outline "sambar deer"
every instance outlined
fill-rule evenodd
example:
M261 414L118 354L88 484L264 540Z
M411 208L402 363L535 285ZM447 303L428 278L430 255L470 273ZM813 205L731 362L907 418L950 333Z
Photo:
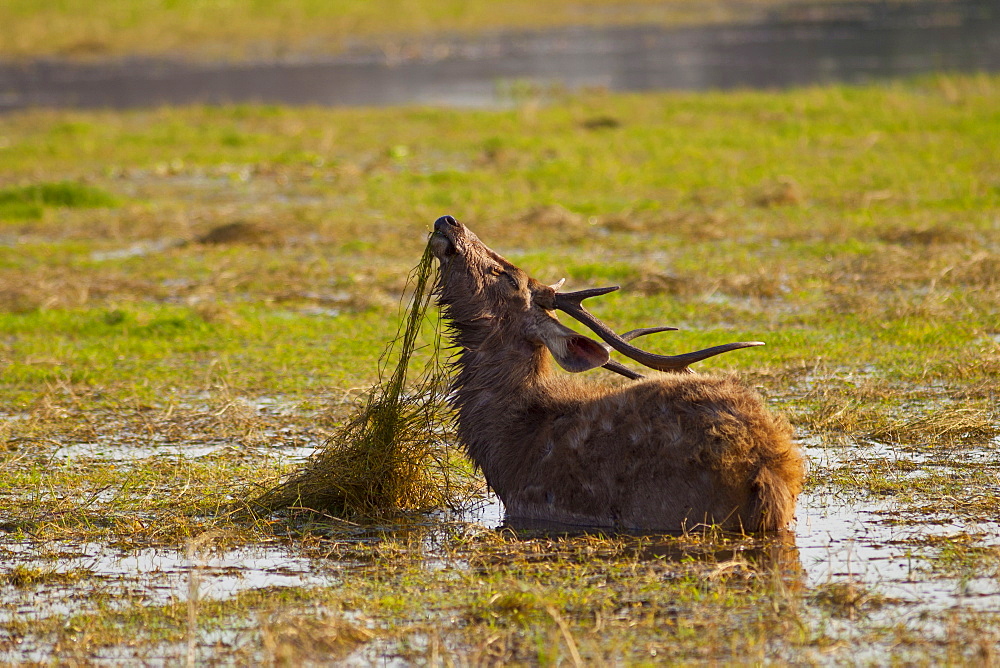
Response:
M633 530L682 530L704 524L745 531L779 530L791 522L804 474L803 460L786 419L770 414L759 396L733 377L688 373L688 365L707 357L760 343L734 343L675 356L654 355L627 343L636 337L673 328L647 328L618 335L581 306L584 299L613 291L616 287L565 293L537 281L483 244L469 229L448 215L437 219L429 244L440 265L436 296L457 353L453 360L455 371L449 399L457 413L457 436L506 508L508 519ZM549 353L563 369L576 373L603 366L632 379L618 386L587 383L553 370ZM644 365L660 371L683 372L644 377L609 359L609 347ZM568 314L595 332L606 345L571 330L556 319L556 309Z

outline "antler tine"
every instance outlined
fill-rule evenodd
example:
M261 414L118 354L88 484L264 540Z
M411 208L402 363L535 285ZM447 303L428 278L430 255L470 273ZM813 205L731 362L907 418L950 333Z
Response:
M678 328L666 326L662 327L640 328L631 330L620 335L621 338L625 341L630 341L636 338L650 334L668 331L678 331Z
M568 293L557 293L555 297L555 306L588 327L614 349L639 363L656 370L679 372L687 371L689 365L716 355L743 348L764 345L764 342L743 342L731 343L673 356L656 355L633 346L627 341L655 331L665 331L660 328L649 328L631 331L626 334L627 338L620 336L583 307L582 301L588 298L605 294L617 290L619 285L605 288L596 288Z
M676 327L653 327L651 328L642 328L631 330L620 335L623 340L630 341L636 338L650 334L667 331L677 331ZM613 360L610 360L602 367L633 380L642 379L646 377Z
M558 293L556 295L557 304L561 301L565 303L573 303L582 306L581 302L585 299L602 295L619 290L621 286L609 286L607 287L586 289L572 292Z
M678 328L666 326L664 327L640 328L628 331L620 335L623 340L630 341L636 338L650 334L667 331L677 331ZM635 372L616 361L611 360L602 367L633 380L646 378L641 374Z
M614 372L633 380L637 380L645 378L643 375L633 371L619 362L610 359L606 364L603 365L603 368Z

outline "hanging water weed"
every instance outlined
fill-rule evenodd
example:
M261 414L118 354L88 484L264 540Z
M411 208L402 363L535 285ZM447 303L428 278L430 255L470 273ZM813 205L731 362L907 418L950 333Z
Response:
M408 312L395 337L380 357L378 382L370 389L360 410L315 454L292 476L251 502L258 509L304 508L340 516L367 516L402 510L421 510L455 506L473 493L474 484L466 472L460 452L448 444L452 421L443 396L446 386L446 368L439 363L440 329L435 325L431 342L420 345L421 332L429 327L425 313L432 297L433 259L427 246L417 267L410 274L407 285L413 287ZM419 378L408 384L408 369L417 351L428 356Z

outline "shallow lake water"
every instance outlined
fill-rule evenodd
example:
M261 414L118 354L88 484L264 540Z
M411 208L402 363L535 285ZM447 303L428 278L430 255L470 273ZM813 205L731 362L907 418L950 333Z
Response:
M945 513L917 517L894 502L891 496L874 498L836 492L834 486L820 484L801 496L791 540L782 541L775 566L808 592L846 585L876 594L886 604L866 613L869 620L881 620L888 625L902 623L928 636L943 632L939 615L951 611L1000 612L1000 580L994 572L981 573L940 564L941 545L949 539L973 535L976 545L992 548L1000 546L1000 522L963 520ZM84 613L92 609L126 608L224 599L257 589L336 587L354 573L363 577L365 564L317 556L300 549L294 539L196 552L169 546L128 549L96 542L37 541L9 534L0 541L0 574L13 577L18 569L46 574L38 583L8 587L0 593L0 622ZM358 530L355 538L338 536L337 541L377 542L383 536L416 531L420 541L421 558L427 569L462 568L464 563L441 547L450 531L495 531L504 525L504 506L494 497L488 497L462 513L427 518L415 525ZM107 443L83 442L64 446L55 451L54 461L110 461L125 469L130 461L161 458L165 461L208 456L233 445L222 440L187 448L167 443L128 444L124 441ZM813 477L831 474L842 467L870 459L909 460L933 467L943 466L921 448L903 450L876 443L825 444L815 438L803 440ZM0 662L22 660L35 654L40 662L50 659L44 639L40 638L0 651ZM668 539L660 547L654 535L643 538L642 558L685 558ZM964 452L963 460L976 460L1000 472L1000 447ZM313 448L274 448L273 458L297 461L307 458ZM233 646L252 643L253 629L234 626L225 640ZM183 648L146 647L164 656L142 658L158 664L183 654ZM125 659L124 648L109 648L105 660ZM374 642L359 655L376 661L379 650ZM720 563L737 555L720 555Z
M151 548L124 550L98 543L51 542L44 543L3 543L0 553L5 564L43 567L52 572L78 576L84 584L80 587L69 580L64 583L33 587L32 592L17 605L0 611L0 621L11 616L43 616L86 612L86 604L81 605L79 591L84 588L89 596L95 591L118 600L123 607L140 602L145 605L162 605L187 600L193 595L199 600L223 599L247 590L271 587L307 587L333 584L332 576L318 572L315 561L297 555L285 546L246 546L218 553L189 555L177 549ZM14 592L8 592L1 599L18 597Z
M933 549L924 546L927 536L944 537L973 532L986 544L1000 544L1000 523L978 523L972 526L956 522L925 525L896 521L893 502L845 500L831 493L818 492L801 495L794 531L794 546L809 586L848 581L870 587L899 602L946 607L959 605L1000 612L1000 581L992 577L939 578L934 575ZM97 581L104 590L127 601L139 599L151 605L187 600L193 590L201 600L224 598L246 590L267 587L300 587L334 585L341 577L340 565L300 556L293 545L245 546L223 552L191 555L171 547L124 550L98 543L57 543L5 542L0 545L0 559L6 571L18 565L84 575L90 588ZM11 614L51 614L74 609L73 584L39 587L22 606L0 613L0 617ZM503 505L492 496L462 515L441 520L445 523L469 523L490 530L503 526ZM431 540L424 554L430 568L437 558ZM197 577L197 588L191 590L191 577ZM197 456L199 451L188 450L185 455Z
M932 526L906 524L893 521L894 507L890 501L847 501L833 494L819 492L800 495L794 530L794 546L810 587L846 581L870 587L900 602L938 606L971 605L979 609L1000 612L1000 580L990 577L941 579L933 576L933 563L927 550L913 545L913 539L950 536L965 532L974 532L987 542L1000 544L1000 523L978 523L973 526L936 523ZM466 518L470 521L492 529L503 525L503 506L496 498L474 509Z
M902 520L892 499L845 498L830 491L812 491L800 496L794 529L794 546L810 587L844 580L876 588L883 594L903 602L942 606L967 605L1000 612L1000 580L990 577L939 578L934 575L932 539L968 533L985 545L1000 545L1000 522L964 522L929 516L926 521ZM223 598L251 588L332 584L339 576L337 568L297 554L294 546L270 545L243 547L218 553L191 555L170 547L124 550L97 543L44 544L0 541L0 565L7 571L18 565L85 574L121 594L137 596L152 605L188 599L192 572L198 576L197 595L201 598ZM53 458L68 462L79 459L125 462L156 457L170 459L203 457L233 445L222 440L193 446L84 442L58 448ZM833 470L849 461L875 457L923 458L919 453L900 453L879 444L821 447L812 440L804 444L813 472ZM440 517L439 524L470 524L490 531L504 525L504 508L492 495L460 514ZM72 601L72 584L35 591L30 597L40 614L60 608L62 596ZM275 448L276 459L305 460L314 448ZM985 459L1000 470L1000 452L993 450L963 454L963 459ZM430 566L437 557L431 541L425 554ZM367 533L358 540L371 540Z

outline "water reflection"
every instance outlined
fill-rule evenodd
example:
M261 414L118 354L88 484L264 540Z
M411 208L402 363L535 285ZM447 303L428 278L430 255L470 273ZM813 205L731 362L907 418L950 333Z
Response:
M787 591L799 591L806 582L794 532L786 531L754 536L724 533L706 528L702 531L651 533L634 533L507 517L502 503L497 497L489 495L457 519L491 530L513 547L493 552L483 549L472 559L476 566L487 570L515 559L553 562L584 557L588 560L663 562L706 569L710 577L738 572L780 580Z
M978 610L1000 612L1000 581L990 572L941 573L937 561L941 548L949 538L954 539L972 531L983 544L996 544L1000 539L1000 523L976 523L973 527L960 522L926 524L894 521L897 510L890 500L845 501L831 494L805 495L800 501L796 532L802 561L812 586L841 581L859 582L878 589L882 594L900 602L921 606L945 607L968 606Z
M994 571L978 572L974 564L943 569L938 559L949 539L966 539L985 546L1000 544L1000 523L903 519L892 498L841 497L829 491L815 491L801 496L793 530L768 536L610 534L573 528L505 523L503 504L495 497L487 497L464 512L435 516L417 515L369 525L319 518L290 520L289 539L280 544L248 545L189 554L182 549L153 547L129 551L100 543L9 541L0 545L0 563L11 582L18 567L42 572L42 582L10 588L0 599L0 620L17 615L42 616L80 612L89 600L112 600L124 607L185 601L194 591L199 599L225 599L242 591L278 587L335 587L346 577L364 577L365 569L396 559L415 560L427 569L489 569L514 559L559 561L563 559L616 560L694 565L702 578L735 571L779 579L790 592L848 583L869 589L908 608L910 616L920 617L921 611L954 608L1000 612L1000 581ZM837 455L810 446L814 461L827 457L824 469L837 468ZM312 537L307 549L291 534Z
M627 552L640 559L694 560L724 564L739 560L762 572L775 571L796 589L848 582L873 589L897 602L937 608L961 605L981 610L1000 612L1000 581L991 574L970 572L955 576L936 573L935 558L939 550L935 539L953 537L973 530L987 545L1000 542L1000 523L978 523L973 528L959 522L927 524L893 521L899 511L889 499L844 499L826 491L802 494L793 530L776 535L735 540L682 541L676 536L613 534L625 542ZM506 531L523 540L610 535L600 530L588 531L579 527L555 526L531 522L505 520L502 503L493 496L479 505L467 519L492 529Z
M55 614L71 614L85 611L90 598L113 605L115 601L124 608L139 602L145 605L161 605L187 600L193 593L201 600L218 600L228 598L243 591L273 587L305 587L332 583L330 576L321 572L316 561L300 555L286 546L243 546L218 552L191 554L173 548L147 548L136 550L121 550L102 543L47 542L4 543L0 552L5 570L19 567L40 572L38 584L8 589L0 599L0 623L15 615L45 617Z

